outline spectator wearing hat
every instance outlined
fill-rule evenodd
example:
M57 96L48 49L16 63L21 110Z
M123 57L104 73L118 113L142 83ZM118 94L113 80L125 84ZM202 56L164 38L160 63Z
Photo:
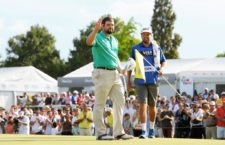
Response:
M225 97L222 97L222 104L221 106L217 108L215 115L217 119L217 138L220 139L225 139Z
M215 101L211 101L209 104L209 108L204 110L206 111L205 112L203 117L204 119L205 124L206 122L206 128L205 130L206 134L206 138L209 139L216 139L216 123L217 121L215 115L216 109L215 105L216 105Z
M72 105L76 105L77 103L78 93L80 93L76 90L74 90L72 95L71 98Z
M139 112L140 116L140 120L142 125L142 133L140 136L142 139L147 137L152 138L156 137L155 136L154 129L156 116L157 112L156 105L156 99L158 95L158 77L163 74L163 67L165 66L166 60L161 48L153 41L152 40L152 33L150 29L151 28L144 28L141 30L141 34L142 42L132 47L132 51L130 57L136 60L136 53L139 52L148 62L143 62L144 68L145 79L135 78L134 82L137 93L137 100L138 100L140 104L140 108ZM128 90L130 90L132 85L131 80L132 69L128 72ZM149 108L148 115L150 119L150 128L147 132L147 111Z

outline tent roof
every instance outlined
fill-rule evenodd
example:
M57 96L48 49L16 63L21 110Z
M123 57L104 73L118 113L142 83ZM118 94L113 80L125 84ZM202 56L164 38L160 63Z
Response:
M57 81L53 78L49 76L41 71L32 66L25 66L23 67L8 67L0 68L0 90L3 91L18 91L37 92L57 92L58 90L57 85Z
M200 58L198 59L167 59L167 64L164 71L165 75L168 80L172 82L176 80L177 75L191 76L195 78L196 81L200 78L204 80L207 78L212 78L215 82L216 80L221 81L225 80L225 58ZM93 62L90 63L58 79L58 82L59 86L90 86L94 84L92 84L91 75L93 68ZM122 62L122 66L124 66L126 62Z
M165 68L165 74L175 74L183 72L204 72L208 71L213 72L225 72L225 58L212 58L208 59L201 58L203 59L169 59L167 60L167 64ZM92 62L88 64L62 77L65 77L63 78L80 77L84 77L91 76L91 73L93 69L93 62ZM125 62L123 62L122 65L125 65Z
M204 72L208 71L213 72L225 72L225 58L206 58L204 59L171 59L167 60L167 65L165 69L165 73L173 73L190 72Z
M62 77L65 77L63 78L78 77L85 77L89 76L87 77L91 76L91 75L93 68L93 62L92 62L88 64L83 66L76 70L75 70L68 74Z

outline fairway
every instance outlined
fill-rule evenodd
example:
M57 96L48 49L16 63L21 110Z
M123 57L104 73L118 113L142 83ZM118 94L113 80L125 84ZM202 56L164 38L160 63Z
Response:
M95 137L75 136L53 136L33 135L26 136L22 135L0 135L0 145L214 145L225 145L225 141L223 140L213 140L193 139L165 139L161 138L149 139L141 139L135 138L131 140L124 140L104 141L96 141Z

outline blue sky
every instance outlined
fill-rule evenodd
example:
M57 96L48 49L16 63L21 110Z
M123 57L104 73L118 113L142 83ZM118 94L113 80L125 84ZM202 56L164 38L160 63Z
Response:
M0 0L0 54L4 60L6 56L6 48L8 47L7 42L10 37L23 33L30 29L30 26L38 24L47 27L50 33L56 37L56 47L60 52L61 58L66 59L69 55L69 50L73 49L72 39L79 36L79 31L86 28L93 20L97 20L101 16L105 14L111 14L115 17L119 17L126 22L132 17L139 24L136 36L140 39L139 32L142 26L143 27L149 26L153 12L154 0L85 0ZM179 50L180 58L211 58L216 56L216 54L221 53L225 51L224 43L225 39L224 35L225 33L225 0L172 0L173 8L177 16L174 32L178 33L182 36L183 40Z

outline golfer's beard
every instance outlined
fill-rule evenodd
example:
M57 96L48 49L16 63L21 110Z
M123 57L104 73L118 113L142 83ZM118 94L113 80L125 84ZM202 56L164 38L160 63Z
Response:
M108 34L112 34L113 32L109 30L106 30L105 33Z
M148 39L148 41L143 41L143 42L145 45L149 45L151 43Z

